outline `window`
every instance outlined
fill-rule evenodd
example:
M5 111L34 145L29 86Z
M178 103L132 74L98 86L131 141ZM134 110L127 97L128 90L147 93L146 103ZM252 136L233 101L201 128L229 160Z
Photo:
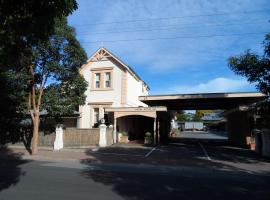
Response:
M95 88L100 88L100 73L96 73L95 76Z
M92 77L91 90L98 91L96 90L100 91L109 90L113 90L113 68L111 67L104 67L100 68L95 68L91 69L92 75L91 75Z
M94 124L98 124L99 120L99 108L94 108Z
M111 73L110 72L106 72L105 75L105 87L107 88L111 87Z

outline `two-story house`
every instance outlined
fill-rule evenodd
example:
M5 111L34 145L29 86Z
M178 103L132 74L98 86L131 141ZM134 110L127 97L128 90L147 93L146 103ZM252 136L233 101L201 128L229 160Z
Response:
M157 108L149 107L145 104L139 101L139 96L144 96L148 95L149 87L135 72L131 67L126 64L106 49L103 47L96 51L84 65L80 69L80 73L88 83L87 91L85 92L86 96L86 100L85 105L79 107L80 116L77 125L78 128L92 128L97 127L102 119L104 119L107 125L114 125L114 133L123 131L127 132L135 138L142 138L147 130L148 131L154 133L156 129L156 125L157 111L165 111L164 108Z
M90 58L85 65L81 66L80 72L88 83L86 94L86 102L84 106L80 106L80 110L81 116L79 123L79 128L89 128L96 127L101 119L105 119L108 124L108 114L105 110L105 108L112 107L147 107L147 105L138 100L139 95L140 96L148 95L149 86L128 66L106 49L104 47L97 50Z

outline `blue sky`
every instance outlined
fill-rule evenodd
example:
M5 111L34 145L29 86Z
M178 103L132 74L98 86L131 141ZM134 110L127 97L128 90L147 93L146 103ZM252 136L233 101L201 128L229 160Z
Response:
M150 94L190 93L203 92L235 92L256 91L255 87L247 82L245 78L236 75L229 69L227 61L229 56L238 55L248 49L260 54L262 53L262 43L265 33L270 31L270 0L264 0L178 0L102 0L96 1L78 0L79 8L68 18L69 24L76 28L77 37L86 51L89 57L102 45L113 53L130 66L147 82L151 89Z

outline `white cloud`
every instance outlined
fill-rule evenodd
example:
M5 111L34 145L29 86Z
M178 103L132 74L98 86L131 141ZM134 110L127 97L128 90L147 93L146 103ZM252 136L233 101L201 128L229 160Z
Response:
M170 87L168 91L172 93L204 93L223 92L239 92L250 91L254 91L254 85L253 85L249 83L244 79L233 79L221 77L220 77L201 83L194 85L183 85Z

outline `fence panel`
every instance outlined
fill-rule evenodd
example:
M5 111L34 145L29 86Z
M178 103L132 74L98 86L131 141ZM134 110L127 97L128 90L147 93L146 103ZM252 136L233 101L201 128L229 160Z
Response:
M55 132L48 133L41 131L43 132L39 132L39 141L38 146L47 147L53 147L56 135L55 136Z
M98 128L86 129L68 128L64 130L63 138L64 142L64 147L82 147L97 146L99 142L99 130Z
M107 128L107 145L112 145L113 143L113 128Z

